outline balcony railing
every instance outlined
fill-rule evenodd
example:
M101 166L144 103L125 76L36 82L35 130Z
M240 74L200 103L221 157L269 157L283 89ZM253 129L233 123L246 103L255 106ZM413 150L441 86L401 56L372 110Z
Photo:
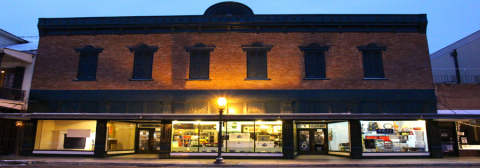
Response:
M25 90L23 90L12 88L4 87L0 87L0 99L5 99L14 100L23 101L25 96Z
M456 84L463 83L480 84L480 68L461 68L457 69L453 68L432 68L433 74L434 83L443 83Z

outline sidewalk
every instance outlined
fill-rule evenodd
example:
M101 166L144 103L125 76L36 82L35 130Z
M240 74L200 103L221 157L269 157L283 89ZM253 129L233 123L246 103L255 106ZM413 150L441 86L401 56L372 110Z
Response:
M343 157L329 156L300 156L293 160L279 159L225 159L226 165L213 165L214 159L162 159L150 158L128 157L89 158L67 157L14 157L6 156L0 158L0 165L21 165L56 166L60 165L89 166L127 166L150 167L426 167L424 166L433 167L480 167L480 159L476 157L450 157L442 159L352 159Z

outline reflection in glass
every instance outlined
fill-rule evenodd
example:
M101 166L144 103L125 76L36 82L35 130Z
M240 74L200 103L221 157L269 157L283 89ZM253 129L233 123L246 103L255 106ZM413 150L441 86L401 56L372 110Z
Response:
M328 140L329 151L343 151L347 152L350 151L350 140L349 127L349 123L347 122L340 122L336 123L329 123L328 126Z
M140 130L139 133L139 149L137 150L149 150L149 131L147 130Z
M94 150L95 143L96 127L97 123L96 120L38 120L37 125L37 129L34 150L67 150L86 151L90 151Z
M310 136L309 131L299 131L299 141L298 141L299 143L300 151L310 151L310 147L309 138L310 140L309 134Z
M281 153L282 151L282 122L280 121L256 121L255 124L256 141L255 142L255 152L258 153Z
M228 152L234 153L238 153L253 152L254 150L254 122L252 121L228 121L227 124L227 134L228 139L226 143L228 150Z
M135 141L135 128L136 124L124 122L110 121L109 121L107 125L107 129L108 137L107 141L108 151L127 150L133 150L135 149L134 145Z
M154 134L154 138L153 136L154 140L153 149L156 150L160 150L160 137L161 133L160 128L155 128Z

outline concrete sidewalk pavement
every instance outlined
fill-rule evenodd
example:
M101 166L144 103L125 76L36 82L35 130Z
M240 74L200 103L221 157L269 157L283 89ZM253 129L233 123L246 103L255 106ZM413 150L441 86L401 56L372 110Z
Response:
M61 157L0 157L0 165L32 165L45 166L49 165L54 166L65 165L86 166L107 166L150 167L480 167L480 159L475 157L452 157L441 159L352 159L343 157L329 156L299 156L295 159L291 160L281 159L225 159L226 165L213 165L214 159L161 159L151 158L125 157L121 157L95 158Z

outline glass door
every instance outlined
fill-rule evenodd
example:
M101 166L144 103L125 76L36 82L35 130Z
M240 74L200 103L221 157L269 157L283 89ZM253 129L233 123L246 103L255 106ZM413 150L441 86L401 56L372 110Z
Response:
M326 129L313 129L305 130L299 129L297 135L298 141L298 148L299 154L327 154L328 150L328 144L326 140L327 134Z
M137 147L137 153L146 153L144 154L153 153L159 153L160 147L160 131L157 131L153 128L140 128L142 129L138 129L137 134L138 135L137 142L138 146Z

